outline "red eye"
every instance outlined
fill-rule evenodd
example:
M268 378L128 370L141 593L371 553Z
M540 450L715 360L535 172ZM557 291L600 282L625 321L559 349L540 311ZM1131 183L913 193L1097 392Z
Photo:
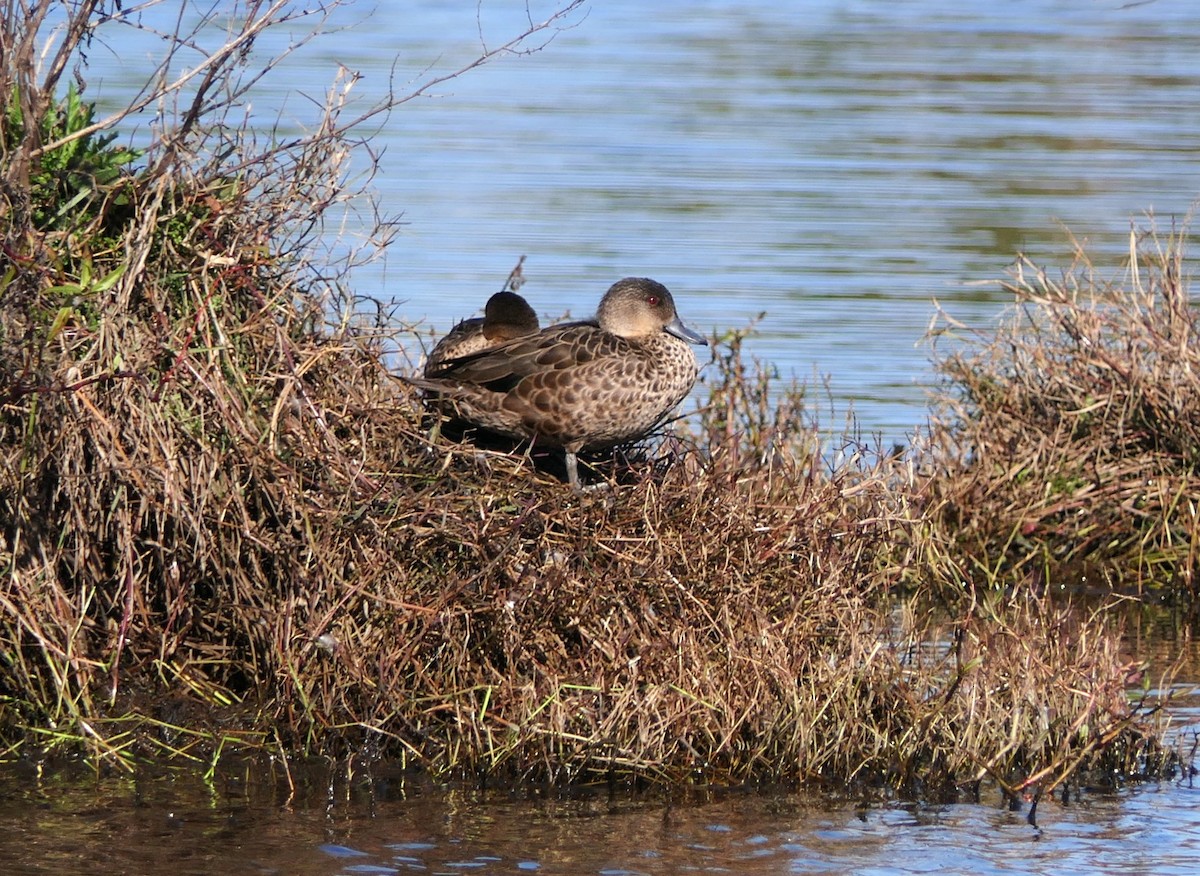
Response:
M646 298L648 304L651 306L655 306L659 303L659 299L656 295L651 295Z

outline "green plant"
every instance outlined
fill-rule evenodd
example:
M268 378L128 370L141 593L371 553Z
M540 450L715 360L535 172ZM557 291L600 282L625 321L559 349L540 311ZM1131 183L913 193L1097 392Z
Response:
M58 144L39 153L32 165L28 181L32 221L37 230L65 230L86 223L113 207L129 207L130 201L125 168L142 155L141 151L114 145L119 134L95 132L74 136L94 125L95 104L84 100L73 82L65 97L37 120L37 144ZM25 118L15 89L4 111L0 138L4 153L32 142L27 138L29 121Z

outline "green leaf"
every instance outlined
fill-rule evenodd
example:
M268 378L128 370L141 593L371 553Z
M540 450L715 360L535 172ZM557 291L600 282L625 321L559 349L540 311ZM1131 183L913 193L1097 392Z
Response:
M63 307L59 309L47 335L47 343L53 341L62 330L66 323L74 314L74 309L71 307Z
M124 273L129 264L125 263L111 271L101 279L97 280L91 287L92 292L101 293L108 291L120 278Z

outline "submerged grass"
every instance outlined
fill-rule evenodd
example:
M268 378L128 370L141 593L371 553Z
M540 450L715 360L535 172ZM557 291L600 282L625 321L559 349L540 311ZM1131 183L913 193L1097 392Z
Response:
M337 157L349 147L336 94L315 139L254 154L247 133L221 129L213 149L183 152L171 138L147 153L147 168L93 188L69 229L37 223L29 183L8 177L0 332L0 738L15 752L76 750L118 763L164 755L212 760L234 747L276 753L396 759L434 774L495 780L681 783L848 782L937 795L992 777L1013 794L1051 789L1089 774L1131 778L1171 769L1148 679L1124 648L1118 613L1058 599L1049 588L1016 587L1004 508L1028 506L1015 487L1043 474L1055 440L1019 460L1030 474L1017 479L978 441L1014 402L1011 392L983 392L1016 364L947 360L961 407L934 429L934 451L884 456L849 440L829 451L796 389L776 393L768 372L743 358L739 333L715 340L704 409L656 437L591 464L610 488L576 495L545 470L545 461L432 437L423 403L397 378L394 355L414 330L383 317L370 321L322 273L303 244L321 210L346 191ZM1175 437L1124 443L1105 463L1132 465L1133 449L1174 459L1186 442L1185 415L1114 403L1113 411L1137 411L1138 432L1178 420ZM1075 368L1070 356L1050 354L1040 367ZM5 150L26 149L11 132ZM241 172L225 172L230 149Z

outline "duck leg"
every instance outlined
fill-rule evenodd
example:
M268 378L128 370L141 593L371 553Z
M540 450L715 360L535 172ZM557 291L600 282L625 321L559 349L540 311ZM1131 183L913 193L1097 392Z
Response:
M566 443L563 447L569 484L574 492L581 493L586 491L579 479L577 454L583 449L583 441L574 441Z
M570 449L565 449L565 460L569 483L572 489L576 492L582 492L582 490L578 475L578 468L576 452Z

